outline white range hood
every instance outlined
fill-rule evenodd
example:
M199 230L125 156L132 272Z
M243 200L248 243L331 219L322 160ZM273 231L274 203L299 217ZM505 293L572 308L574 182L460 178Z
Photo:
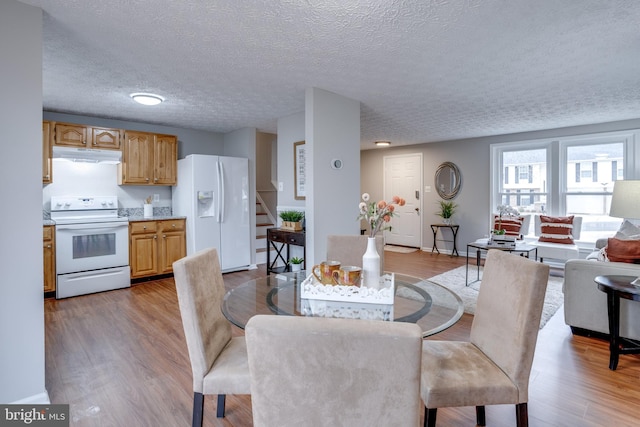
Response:
M52 158L59 158L77 162L98 163L116 164L121 163L122 156L122 152L118 150L106 150L58 146L52 146Z

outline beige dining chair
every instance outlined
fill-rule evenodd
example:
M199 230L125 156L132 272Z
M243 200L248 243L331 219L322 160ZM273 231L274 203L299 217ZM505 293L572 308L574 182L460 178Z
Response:
M245 330L251 377L251 396L254 427L261 427L380 426L419 426L421 406L419 391L420 382L421 328L412 323L330 318L262 315L256 315L249 320Z
M367 248L368 236L364 235L327 235L327 260L335 260L340 261L343 266L351 265L355 266L362 267L362 258ZM376 248L380 258L380 275L384 273L384 237L379 235L376 238Z
M498 250L489 250L487 256L470 334L470 342L425 340L423 344L421 387L421 396L425 406L425 426L435 427L437 408L450 407L476 406L477 425L485 426L485 405L506 404L516 404L517 426L524 427L528 426L528 386L549 273L549 266L526 258Z
M210 248L181 259L173 263L174 276L180 311L192 369L194 397L192 426L202 426L204 403L204 395L217 395L217 417L224 417L226 394L250 394L250 382L245 341L244 337L232 337L231 325L224 317L220 307L225 291L218 255L216 249Z

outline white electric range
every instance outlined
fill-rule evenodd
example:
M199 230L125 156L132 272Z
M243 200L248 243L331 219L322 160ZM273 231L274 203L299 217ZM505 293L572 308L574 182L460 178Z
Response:
M118 208L117 196L77 196L63 197L51 196L51 219L56 223L56 271L57 275L56 298L63 298L121 288L130 286L128 218L118 217Z

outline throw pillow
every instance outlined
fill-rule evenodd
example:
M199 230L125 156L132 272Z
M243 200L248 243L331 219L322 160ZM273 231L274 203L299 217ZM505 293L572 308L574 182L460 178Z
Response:
M618 235L627 236L635 236L640 235L640 227L637 226L632 223L628 220L625 219L621 225L615 237L619 238Z
M613 237L621 240L640 240L640 234L632 235L628 235L618 231Z
M555 217L540 215L541 227L541 233L539 239L540 242L544 242L566 244L574 244L572 233L573 229L573 220L574 216L564 217Z
M614 262L622 262L640 264L640 240L623 240L615 238L609 238L606 252L609 261Z
M503 216L501 221L499 214L494 214L494 230L505 230L505 235L510 236L514 236L518 239L522 239L522 235L520 234L520 230L524 220L524 217L518 216Z

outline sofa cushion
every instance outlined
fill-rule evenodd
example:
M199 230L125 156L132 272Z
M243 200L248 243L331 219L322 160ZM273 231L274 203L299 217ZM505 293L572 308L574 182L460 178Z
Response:
M494 230L505 230L505 235L510 236L514 236L518 239L522 239L522 236L520 232L523 222L525 218L521 216L503 216L501 220L499 214L494 214Z
M554 243L574 245L572 232L573 230L573 222L574 216L562 217L555 217L540 215L541 227L541 233L539 239L540 242Z
M640 264L640 240L626 240L615 238L609 238L607 247L606 248L606 256L610 262L622 262Z

